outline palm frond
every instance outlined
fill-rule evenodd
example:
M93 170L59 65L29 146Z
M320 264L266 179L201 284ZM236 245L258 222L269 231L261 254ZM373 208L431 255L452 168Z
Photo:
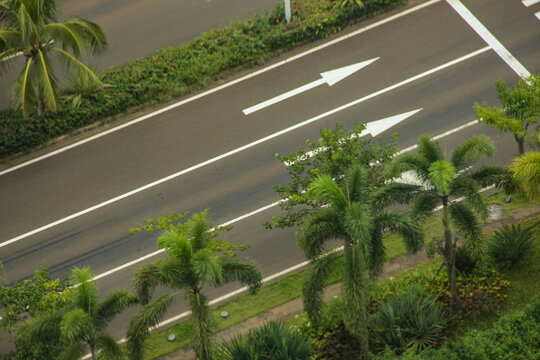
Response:
M364 274L364 267L362 255L357 247L346 244L344 251L344 265L342 290L345 307L344 306L343 322L349 331L360 339L367 339L367 332L366 323L367 319L366 300L366 280Z
M138 303L138 297L130 291L126 290L118 290L108 294L105 298L98 306L97 311L97 315L95 321L95 325L98 330L104 329L113 318L117 315L123 311L129 306L134 305Z
M438 142L432 139L427 135L421 135L418 140L418 153L430 164L434 162L443 160L444 158Z
M417 220L422 220L430 216L437 207L437 206L441 204L441 199L435 191L425 191L424 193L416 198L411 209L411 213Z
M212 348L211 337L214 332L214 324L211 312L207 302L207 298L201 293L196 293L191 292L189 295L189 305L192 313L191 318L191 338L193 347L198 359L205 360L212 360Z
M447 196L450 192L450 187L453 179L456 173L455 167L450 163L446 161L436 161L431 164L429 171L429 175L430 179L434 186L435 186L442 196Z
M353 244L354 244L363 250L365 255L371 251L371 241L370 241L373 228L373 220L370 212L366 205L355 202L348 207L344 215L343 224L345 230Z
M324 203L328 204L334 207L340 211L347 207L348 201L345 195L340 188L336 182L328 175L322 175L312 182L308 191L309 195L319 199Z
M520 184L528 198L534 201L540 201L540 151L526 153L515 159L510 168L514 178L517 183Z
M385 231L399 234L403 239L406 246L407 250L414 252L418 251L423 245L424 238L422 229L416 221L406 214L402 212L386 211L378 214L378 215L374 220L377 229L381 234Z
M220 264L219 259L211 250L207 249L202 249L197 251L194 255L192 259L192 266L193 270L200 282L209 282L214 285L219 285L223 282L222 270Z
M96 344L99 350L99 359L108 360L120 360L125 358L122 348L118 342L118 340L111 335L106 333L100 333L96 339Z
M310 264L308 277L304 283L302 288L303 294L303 301L304 309L312 322L319 325L322 316L323 300L322 295L329 275L336 257L334 253L329 253L311 260Z
M51 50L56 52L65 60L72 72L85 79L86 84L87 88L94 88L103 89L104 86L101 80L94 71L68 52L64 50L54 46Z
M32 347L35 343L42 344L52 344L57 343L61 344L61 329L60 325L64 314L61 310L53 309L25 322L20 326L16 328L15 337L17 338L17 342L28 348Z
M91 335L93 330L93 325L92 318L83 309L77 308L72 310L65 314L61 322L61 329L62 337L67 340L68 343L73 343L77 341L85 341L89 339Z
M71 297L73 305L77 308L82 310L92 317L96 314L98 299L98 290L91 271L90 267L79 268L75 267L72 271L72 277L71 275L72 283L76 286L72 291Z
M401 177L402 173L409 171L414 171L421 180L425 181L429 180L429 169L430 163L425 159L417 154L408 153L404 153L395 158L390 164L388 168L388 173L395 178Z
M311 259L320 255L324 250L324 244L329 240L336 238L343 238L345 234L340 224L339 214L333 209L328 207L318 209L306 220L297 238L298 244L307 258Z
M12 86L10 93L10 99L16 108L20 108L23 112L24 116L28 117L37 101L36 95L33 86L34 81L33 80L35 71L34 70L34 63L32 59L29 58L23 70Z
M147 305L150 300L153 291L156 286L163 283L162 279L162 275L158 266L155 262L151 264L147 264L140 267L136 270L134 279L133 280L133 285L135 289L141 303Z
M497 187L502 187L507 192L512 192L513 190L511 182L511 173L508 168L502 166L492 165L486 165L479 168L467 175L478 183L483 187L494 185Z
M350 202L365 202L369 196L371 188L371 184L368 170L363 166L359 164L353 165L347 170L344 181L345 185L344 187L346 195Z
M56 43L61 44L64 50L71 50L75 57L79 57L84 54L89 45L88 40L80 30L70 22L63 22L61 23L51 23L44 26L40 29L41 36L52 40Z
M383 242L383 236L382 231L377 230L377 223L375 219L374 224L375 222L374 230L371 236L370 241L369 252L366 252L365 255L368 271L369 269L369 275L372 279L376 279L382 272L384 268L384 263L386 259L386 248Z
M483 135L480 135L467 138L457 145L452 154L451 162L458 171L466 168L475 164L482 155L489 157L493 156L495 150L495 146L492 140L487 136Z
M381 209L385 207L397 204L409 204L419 196L422 194L422 187L415 184L408 184L393 182L385 185L377 190L372 196L371 200L374 205L375 209Z
M41 97L38 101L42 101L46 109L53 112L56 112L56 85L55 80L53 74L49 71L51 70L51 66L49 61L41 50L38 50L38 53L36 61L37 85L40 90Z
M465 244L471 251L471 255L474 255L477 260L481 257L482 243L482 235L480 226L475 215L471 209L461 202L455 202L449 205L449 209L452 223L465 238L466 240Z
M157 239L157 246L162 249L164 249L169 253L171 257L176 258L184 262L190 262L193 255L193 248L185 234L179 232L175 230L170 230L170 229L163 232Z
M150 328L156 326L161 321L173 299L177 293L173 293L164 295L142 307L132 319L127 332L127 339L126 346L130 355L133 360L142 360L144 355L143 351L144 341L148 336L150 332Z
M63 346L63 350L60 354L55 360L67 360L80 359L84 357L87 352L86 345L86 344L82 342L78 342L78 343L71 344L67 344Z
M236 258L221 258L221 265L223 278L223 282L225 283L233 281L238 281L248 286L251 294L254 294L261 286L262 280L262 276L258 267L250 261Z
M212 229L211 221L205 213L198 214L194 214L193 216L188 230L191 244L194 250L194 251L205 248L209 242L211 238L210 230Z
M489 214L488 205L484 195L479 192L480 187L472 178L466 177L459 177L454 179L451 184L451 188L450 193L454 196L466 198L465 199L468 203L481 217L485 219Z

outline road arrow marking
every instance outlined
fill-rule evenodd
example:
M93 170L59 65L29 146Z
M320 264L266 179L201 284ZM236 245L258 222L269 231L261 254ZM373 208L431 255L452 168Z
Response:
M366 127L361 133L357 135L353 135L348 138L361 137L370 134L375 137L410 117L424 109L420 108L415 110L378 120L372 122L366 123ZM321 147L306 153L299 160L304 160L315 155L316 154L327 149L327 147ZM288 166L293 165L295 161L291 162L285 162L285 165Z
M322 73L320 74L322 78L297 88L280 95L258 104L243 110L243 114L247 115L254 112L279 102L316 87L326 83L331 86L366 66L379 59L379 57L369 60Z

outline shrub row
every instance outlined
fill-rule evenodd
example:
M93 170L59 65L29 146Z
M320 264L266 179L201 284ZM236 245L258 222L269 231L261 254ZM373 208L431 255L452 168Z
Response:
M242 22L235 22L228 26L205 33L190 43L159 50L147 56L105 71L100 75L106 85L104 90L84 97L76 103L66 99L60 103L56 113L48 113L39 118L24 119L21 113L10 110L0 110L0 158L33 148L52 138L72 131L101 119L119 114L137 106L160 103L204 87L214 80L226 77L231 70L240 66L247 67L261 64L279 52L307 42L325 37L340 30L351 23L380 11L406 3L408 0L364 0L365 7L351 6L342 7L339 2L327 0L298 0L293 3L293 16L290 24L285 23L281 1L273 11L256 15Z
M540 299L538 295L525 309L500 318L493 327L485 330L474 330L469 332L455 341L446 344L440 349L429 349L418 354L412 349L404 353L399 360L433 360L437 359L458 360L526 360L540 359L540 316ZM382 360L398 359L389 353L377 359Z

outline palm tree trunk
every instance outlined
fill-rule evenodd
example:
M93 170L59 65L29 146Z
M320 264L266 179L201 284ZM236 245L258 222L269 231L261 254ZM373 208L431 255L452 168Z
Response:
M211 337L213 333L212 330L212 322L210 310L208 306L206 297L198 290L191 290L189 297L189 303L192 314L192 330L191 334L193 347L197 357L197 359L204 360L212 360L212 350Z
M518 135L515 135L515 139L518 144L519 154L519 155L523 155L525 152L525 147L524 142L525 144L525 139L522 137Z
M89 342L90 351L92 359L93 360L98 360L98 358L95 344L92 341L90 344Z
M443 199L443 214L444 236L444 255L447 269L447 273L451 297L449 307L449 311L451 315L453 312L453 307L456 300L457 294L456 286L455 265L455 251L451 233L450 224L448 204L448 198L446 195Z
M345 312L343 321L349 331L359 340L361 346L362 360L368 360L369 347L367 325L367 315L365 291L365 273L360 252L357 244L352 244L348 241L345 241L344 250L343 296L345 304Z

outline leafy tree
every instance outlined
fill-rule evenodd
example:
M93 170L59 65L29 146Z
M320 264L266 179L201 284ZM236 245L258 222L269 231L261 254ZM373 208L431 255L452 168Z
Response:
M526 195L531 201L540 201L540 152L528 152L514 159L514 160L510 167L514 180L519 184Z
M87 53L99 51L106 48L107 42L103 29L93 22L77 18L70 19L64 22L58 22L57 18L58 0L7 0L0 3L0 76L4 75L8 66L20 53L25 59L25 65L20 75L12 86L11 96L17 107L22 109L25 118L37 107L38 116L43 114L44 110L56 111L57 104L56 95L57 84L53 71L50 54L56 54L60 60L66 63L70 71L85 77L87 81L101 86L101 82L91 69L82 63L79 58Z
M533 75L526 80L521 80L514 86L506 86L505 81L500 81L495 84L498 94L498 99L503 107L490 107L485 102L481 105L475 103L476 116L478 120L498 129L502 132L508 132L513 134L518 146L520 156L525 153L525 143L528 133L532 129L535 138L538 137L536 124L540 115L540 76Z
M98 290L89 267L81 268L75 267L72 272L72 278L73 284L70 309L53 309L28 321L17 330L17 335L22 342L27 344L38 343L43 344L55 338L62 340L64 347L60 359L72 359L81 357L85 352L85 344L89 347L93 360L98 360L98 353L109 359L123 359L123 353L116 339L106 332L106 328L112 319L126 308L139 302L137 296L126 290L119 290L107 295L102 302L98 301Z
M16 282L9 284L7 278L0 277L0 281L7 284L0 285L0 305L2 309L0 323L2 329L14 334L14 340L15 350L6 355L8 358L25 359L55 359L62 352L64 345L60 342L58 333L53 331L47 333L48 337L47 341L29 344L17 336L17 329L28 319L42 316L50 312L59 311L66 308L70 302L71 292L68 281L64 279L56 279L52 280L48 268L42 264L39 270L35 271L31 279Z
M386 179L383 166L388 163L397 150L396 139L397 135L393 135L389 140L377 139L378 144L374 143L372 139L359 136L366 127L362 122L355 125L353 131L348 132L339 122L334 130L320 129L321 137L317 142L307 141L308 151L301 147L295 152L288 155L275 155L286 167L292 180L286 185L274 185L274 189L279 195L281 200L279 205L286 215L280 217L273 217L272 221L268 221L263 224L267 228L277 227L282 228L302 224L304 219L320 205L307 195L306 191L311 183L319 174L328 174L340 184L342 177L350 166L357 163L367 166L371 164L370 169L371 182L376 187L382 185Z
M184 220L189 214L160 218L156 226L153 220L149 220L146 225L133 231L145 230L150 231L157 229L163 230L157 241L158 247L167 251L169 257L158 259L153 263L140 267L135 274L134 285L141 300L145 305L133 319L129 327L127 345L133 359L143 359L143 343L149 332L149 327L157 325L165 313L177 291L160 297L150 302L153 291L156 286L160 285L174 289L185 289L191 313L191 339L197 357L204 360L212 358L211 337L213 333L213 324L207 298L202 291L205 284L220 286L236 280L248 285L252 294L261 286L261 273L255 265L247 260L238 258L235 251L243 248L224 241L212 240L218 234L212 226L207 211L194 215L186 221L175 224L176 220Z
M407 191L407 196L414 200L412 211L419 218L424 218L432 214L438 206L442 204L444 233L442 252L446 263L447 273L451 295L450 308L451 312L457 295L456 290L455 250L457 241L457 236L453 235L451 224L465 237L465 244L473 257L480 258L482 249L481 230L475 212L483 218L487 217L488 210L485 198L480 191L481 187L493 184L502 184L509 176L507 169L495 166L483 166L474 171L470 169L479 159L483 155L490 157L494 154L494 144L487 136L480 135L466 139L456 146L450 160L445 160L443 153L438 143L427 136L420 136L418 143L418 153L408 153L398 156L391 165L391 172L398 174L407 171L413 174L416 180L409 183L391 185ZM460 197L463 201L454 201Z
M311 184L307 194L320 205L326 205L315 210L307 219L299 233L298 244L310 262L311 272L303 288L305 309L312 321L319 324L322 313L322 293L332 265L336 257L335 253L325 253L325 244L332 239L339 239L343 241L344 254L342 291L345 304L343 316L344 323L348 330L360 340L365 359L368 353L366 294L366 270L370 270L372 276L381 273L386 251L382 241L383 233L393 232L401 235L408 249L415 251L420 248L423 238L421 230L417 223L403 213L384 210L378 198L381 194L374 190L369 171L363 166L355 164L345 174L341 187L330 175L320 175Z

